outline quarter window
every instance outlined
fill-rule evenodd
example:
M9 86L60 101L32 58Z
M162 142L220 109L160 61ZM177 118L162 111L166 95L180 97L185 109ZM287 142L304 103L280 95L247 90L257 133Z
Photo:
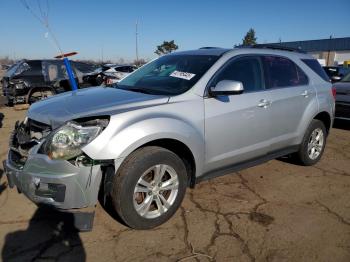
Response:
M303 62L317 74L324 80L328 82L330 82L330 80L328 76L324 70L316 59L302 59Z
M260 63L259 59L252 57L244 57L246 58L241 58L233 61L225 66L223 69L215 79L214 83L215 85L219 82L223 80L232 80L242 82L244 88L244 92L252 92L257 91L263 89L262 80L262 75Z
M290 60L286 58L273 56L263 56L262 59L264 67L265 82L267 88L275 88L286 87L299 86L308 84L308 79L306 75L295 63Z

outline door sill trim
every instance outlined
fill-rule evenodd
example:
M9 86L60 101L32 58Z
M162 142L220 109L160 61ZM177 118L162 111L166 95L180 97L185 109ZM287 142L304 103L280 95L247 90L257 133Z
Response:
M196 183L197 184L201 182L209 179L218 177L226 175L230 173L236 172L244 169L258 165L269 161L289 154L297 152L300 146L299 145L295 145L287 148L270 153L261 157L259 157L248 160L232 165L227 166L207 172L200 176L196 178L195 184Z

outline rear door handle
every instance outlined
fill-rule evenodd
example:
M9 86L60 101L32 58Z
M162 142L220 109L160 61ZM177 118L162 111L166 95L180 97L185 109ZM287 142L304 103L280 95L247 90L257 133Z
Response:
M305 91L300 94L306 98L309 96L309 93L306 89Z
M265 99L261 99L258 104L258 107L266 108L270 106L271 105L271 101L269 101Z

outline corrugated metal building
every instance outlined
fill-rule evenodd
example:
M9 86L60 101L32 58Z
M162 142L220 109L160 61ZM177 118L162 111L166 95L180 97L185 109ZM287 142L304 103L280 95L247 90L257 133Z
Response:
M270 44L277 45L282 45L288 47L301 49L311 54L316 58L322 63L322 62L326 65L332 65L343 64L344 61L350 60L350 37L346 37L342 38L334 38L314 40L288 42L272 43Z

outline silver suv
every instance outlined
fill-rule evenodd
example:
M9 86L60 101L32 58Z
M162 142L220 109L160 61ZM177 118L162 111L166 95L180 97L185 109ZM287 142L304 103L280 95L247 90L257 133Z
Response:
M32 105L24 121L16 124L10 143L8 157L4 164L10 187L15 186L35 203L49 205L80 217L75 220L80 230L91 230L95 206L99 196L103 204L110 203L124 223L135 229L145 229L157 226L168 220L180 206L188 186L194 187L198 182L249 167L282 156L291 155L297 158L302 165L313 165L321 158L333 120L335 103L334 98L335 93L325 73L316 60L306 54L296 51L287 51L265 46L258 48L237 48L233 49L209 48L170 54L152 61L125 78L113 88L96 87L58 95Z

